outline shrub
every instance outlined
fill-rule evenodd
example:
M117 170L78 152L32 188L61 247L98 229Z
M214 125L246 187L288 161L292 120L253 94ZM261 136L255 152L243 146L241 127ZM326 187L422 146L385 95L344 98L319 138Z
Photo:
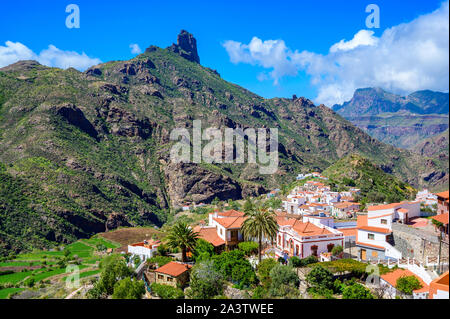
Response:
M302 262L300 258L296 256L294 256L289 259L289 265L293 267L297 268L302 266Z
M358 283L353 283L353 284L346 286L343 290L343 299L374 299L374 297L371 293L369 289Z
M190 288L188 292L188 296L193 299L209 299L222 294L223 292L224 281L222 273L218 271L215 265L213 260L205 260L195 265L192 269L190 279Z
M323 267L323 266L319 264L314 266L314 268L310 271L306 277L306 280L310 287L317 289L315 290L328 289L333 289L333 275L328 269Z
M165 256L155 256L149 259L150 264L151 263L155 263L159 266L157 267L161 267L173 260L171 257Z
M269 291L272 297L294 298L299 296L298 288L300 281L296 273L291 267L278 264L279 265L274 266L270 272L271 282Z
M414 276L403 276L399 278L398 278L396 283L396 287L399 291L404 293L408 295L412 295L413 291L422 288L422 285L418 279Z
M343 247L339 245L338 246L334 246L331 251L332 255L335 256L336 256L342 253L343 251Z
M200 262L200 261L209 259L210 258L214 255L214 246L210 243L205 240L200 238L197 241L195 249L193 253L193 257L196 262Z
M32 287L35 285L35 279L32 277L30 277L24 281L24 285L31 288Z
M266 258L261 261L257 268L257 271L259 279L263 285L268 287L270 285L271 281L270 272L278 263L275 259L271 258Z
M258 253L258 247L259 247L258 243L250 241L246 241L248 242L242 242L238 244L239 249L243 251L246 256L249 256L254 255Z
M151 286L151 290L161 298L164 299L183 299L184 297L184 292L180 288L176 288L172 286L168 285L160 284L156 283L152 283Z
M145 291L144 282L140 280L138 281L132 280L128 277L116 282L114 286L114 291L112 297L114 299L141 299Z

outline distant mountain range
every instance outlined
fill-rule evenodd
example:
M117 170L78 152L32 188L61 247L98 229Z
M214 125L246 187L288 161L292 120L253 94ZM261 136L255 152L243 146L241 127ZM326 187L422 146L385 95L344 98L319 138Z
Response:
M376 116L385 113L393 113L402 112L414 114L449 114L449 93L436 92L429 90L417 91L405 97L388 92L380 88L364 88L356 90L353 97L350 101L346 102L341 105L334 105L333 110L344 117L349 118L367 116Z
M332 109L365 131L373 137L384 142L401 148L412 149L418 144L447 130L449 126L449 94L427 90L415 92L405 97L390 93L378 88L366 88L356 90L352 99L340 105L334 105Z

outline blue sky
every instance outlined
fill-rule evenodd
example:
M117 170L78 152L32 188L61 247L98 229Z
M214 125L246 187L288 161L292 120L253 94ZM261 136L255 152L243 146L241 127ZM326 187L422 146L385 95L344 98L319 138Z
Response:
M202 65L218 70L224 79L240 85L265 97L289 97L294 94L329 104L347 99L353 89L358 86L371 84L405 94L412 90L426 88L448 91L448 80L439 80L443 75L437 69L444 69L448 77L448 65L439 58L440 65L428 65L434 55L424 62L421 55L402 57L402 62L410 58L413 64L419 59L422 66L412 75L405 75L394 80L380 79L380 75L374 75L372 81L365 76L353 73L351 65L358 69L366 67L353 63L329 73L321 67L327 64L340 65L350 59L358 60L360 56L380 56L372 47L384 45L388 40L383 40L384 30L404 24L410 24L424 15L430 14L441 7L442 1L431 0L361 1L252 1L217 0L213 1L91 1L77 0L65 1L64 0L17 1L0 1L0 66L6 63L17 50L8 48L6 42L19 43L37 55L51 45L62 51L74 51L102 61L129 59L135 55L131 53L130 44L138 44L142 50L153 44L164 48L176 41L176 36L181 29L186 29L196 37ZM359 56L352 50L340 50L338 56L330 54L330 47L342 40L349 41L361 30L367 30L365 7L371 3L377 4L380 9L380 29L369 29L374 32L361 34L377 43L364 46L356 50L371 48L371 52L359 52ZM67 14L64 9L72 2L80 7L80 29L68 29L65 25ZM265 57L255 57L247 46L255 36L271 50ZM241 45L234 64L230 59L231 52L224 45L228 40ZM409 31L396 32L403 38L414 39L424 35L412 26ZM395 74L403 74L398 61L391 61L396 67L390 65L379 68ZM448 59L448 44L436 39L439 57L446 54ZM446 4L447 26L438 25L438 31L430 29L430 33L448 33L448 2ZM286 61L274 56L273 49L281 45ZM404 50L394 43L396 50L411 51L408 46L418 47L409 41ZM420 26L421 30L432 24L423 22ZM278 76L272 76L273 68L279 69ZM417 86L401 82L420 82ZM427 82L417 78L431 78Z

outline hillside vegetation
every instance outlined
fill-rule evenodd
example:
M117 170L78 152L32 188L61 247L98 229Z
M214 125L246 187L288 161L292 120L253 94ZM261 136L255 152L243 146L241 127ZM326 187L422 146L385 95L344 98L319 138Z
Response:
M362 196L357 199L363 204L368 203L396 202L408 199L413 199L417 190L408 184L389 174L387 174L369 160L356 154L352 154L341 159L324 171L323 175L329 178L330 183L342 186L352 186L361 189Z

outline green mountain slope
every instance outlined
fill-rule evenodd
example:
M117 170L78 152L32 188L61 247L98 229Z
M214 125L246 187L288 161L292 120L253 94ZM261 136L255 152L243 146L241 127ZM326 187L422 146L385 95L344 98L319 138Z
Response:
M2 189L1 207L8 207L9 213L1 215L0 244L5 251L24 248L23 240L30 237L25 231L39 224L40 230L30 233L35 238L33 245L49 246L53 243L69 241L123 225L160 225L173 215L173 209L190 202L209 202L217 197L222 200L242 198L259 194L295 179L296 174L314 169L323 170L339 159L351 153L359 153L379 165L385 170L414 185L438 186L447 173L438 161L425 159L420 155L378 142L324 105L316 106L308 99L264 99L243 88L223 80L217 72L200 65L196 48L185 45L194 42L191 35L185 32L180 35L177 43L167 49L151 46L142 54L128 61L114 61L95 66L84 72L46 67L32 61L22 61L0 70L0 159L4 168L3 174L12 186ZM279 166L276 174L261 175L255 164L201 164L173 163L170 159L170 133L173 128L191 128L194 120L201 120L203 127L234 128L279 128ZM25 203L20 208L10 203L9 192ZM5 219L10 223L18 221L17 230L11 233Z
M343 186L348 185L361 189L362 197L358 199L363 203L373 202L377 203L384 202L396 202L407 199L412 199L417 191L413 187L393 176L384 172L381 168L374 164L369 160L357 154L351 154L341 159L324 171L323 175L329 178L332 183Z

